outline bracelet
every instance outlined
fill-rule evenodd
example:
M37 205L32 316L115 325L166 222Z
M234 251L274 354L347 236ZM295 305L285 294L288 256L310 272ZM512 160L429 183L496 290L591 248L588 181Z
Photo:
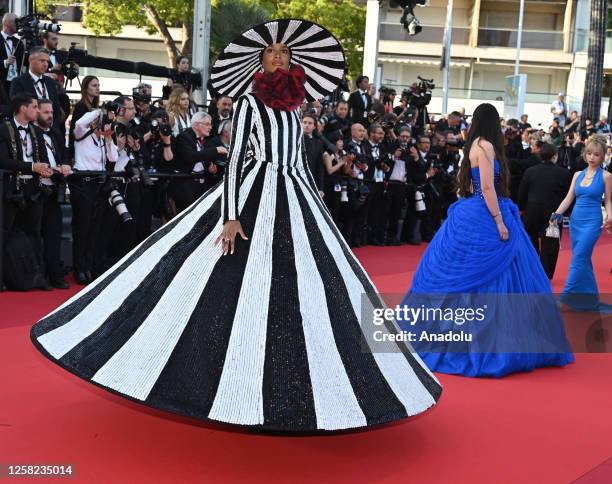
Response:
M172 146L171 145L169 142L169 144L163 143L164 148L168 148Z
M499 212L491 217L495 218L501 215L501 212Z

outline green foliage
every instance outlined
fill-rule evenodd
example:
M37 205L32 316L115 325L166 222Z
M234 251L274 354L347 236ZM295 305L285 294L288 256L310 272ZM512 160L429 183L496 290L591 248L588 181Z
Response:
M289 17L306 19L318 23L327 28L339 39L346 53L350 77L354 78L362 72L366 5L357 5L351 0L213 0L212 5L211 36L211 60L215 59L221 49L241 32L249 27L273 18ZM123 26L133 24L144 28L150 33L158 32L146 13L146 6L152 6L162 21L169 27L187 27L190 31L193 18L193 0L83 0L83 25L92 30L96 35L105 34L115 35L121 32ZM74 0L37 0L38 12L49 12L49 5L74 4Z
M284 17L301 18L315 22L330 30L339 40L345 51L349 72L349 77L354 78L361 74L363 63L363 52L366 10L365 6L356 5L353 0L278 0L278 7L275 17L279 18Z
M213 3L211 13L211 41L210 58L212 63L225 46L226 46L242 32L253 26L271 19L270 11L260 6L259 2L255 2L250 0L220 0Z

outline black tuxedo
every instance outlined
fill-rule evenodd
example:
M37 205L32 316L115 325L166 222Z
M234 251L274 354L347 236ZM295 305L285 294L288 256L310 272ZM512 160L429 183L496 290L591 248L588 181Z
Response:
M31 173L31 164L23 161L23 151L18 130L13 118L8 121L12 126L15 138L15 156L13 156L12 141L6 122L0 122L0 164L8 169L13 169L17 171L21 171L25 174ZM34 126L35 138L32 142L36 142L38 146L38 159L35 159L34 162L49 163L42 132L38 127ZM27 135L31 137L29 130Z
M372 106L372 99L369 94L365 93L366 103L364 104L363 96L359 90L358 90L351 93L348 100L349 112L352 123L360 123L367 127L368 123L367 114L370 110Z
M388 149L385 142L378 143L378 154L377 156L373 145L366 139L362 144L363 150L368 167L364 175L365 179L372 182L369 186L370 191L366 201L366 217L369 241L378 245L382 245L384 241L387 218L388 206L387 202L388 198L385 186L384 179L378 182L376 180L376 170L382 170L382 163L388 161Z
M60 86L55 80L43 75L42 80L45 88L46 98L52 101L54 113L54 122L53 126L63 132L63 121L65 118L65 114L62 109L60 99ZM28 72L19 76L12 81L10 89L10 96L11 98L16 95L24 92L37 95L33 79Z
M5 193L22 193L24 201L23 206L12 201L3 201L4 231L9 232L17 228L21 229L32 238L33 242L40 265L44 268L43 257L43 245L41 229L43 216L43 197L39 191L39 179L37 175L32 178L19 181L19 191L17 191L17 180L13 179L9 181L8 177L4 177ZM15 142L13 150L13 138L8 127L5 122L0 123L0 161L2 167L18 171L23 175L28 175L32 174L31 163L23 161L23 148L19 131L13 119L8 121L12 127L13 134ZM33 162L49 163L42 132L37 128L32 126L33 130L27 129L27 135L31 141Z
M549 278L552 279L555 270L559 249L559 239L545 237L544 232L549 223L550 215L559 205L567 193L571 184L572 176L568 170L549 162L543 162L526 170L521 181L518 198L520 207L524 209L522 219L526 230L536 250L540 255L541 262Z
M192 173L195 165L199 162L203 163L205 170L205 179L196 180L190 179L177 179L172 182L171 187L171 192L175 201L177 212L180 212L186 208L204 193L205 189L205 181L210 175L207 170L210 164L217 159L217 147L212 145L211 138L207 138L204 142L204 147L199 152L197 138L194 129L190 128L177 135L175 146L175 154L172 164L175 171L182 173Z
M304 135L304 139L306 156L306 160L318 190L323 190L324 184L325 170L323 158L325 151L325 147L323 142L319 137Z
M5 65L4 61L8 58L6 43L4 37L0 33L0 80L6 94L8 95L10 90L10 82L7 81L8 69ZM24 59L24 44L18 41L18 39L14 38L13 43L13 54L16 59L16 67L17 73L18 75L21 71Z

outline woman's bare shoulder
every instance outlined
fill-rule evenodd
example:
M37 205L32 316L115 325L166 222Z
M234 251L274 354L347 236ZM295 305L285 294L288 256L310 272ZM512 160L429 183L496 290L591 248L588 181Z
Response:
M472 167L478 167L481 159L484 160L488 160L494 158L495 154L494 148L491 142L479 137L475 138L471 146L469 155L470 163Z

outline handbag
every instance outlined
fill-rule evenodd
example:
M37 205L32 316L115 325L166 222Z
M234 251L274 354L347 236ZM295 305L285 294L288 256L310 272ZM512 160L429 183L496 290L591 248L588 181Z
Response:
M555 238L559 239L560 237L560 231L558 226L556 222L552 224L551 224L547 227L545 232L545 236L551 238Z

